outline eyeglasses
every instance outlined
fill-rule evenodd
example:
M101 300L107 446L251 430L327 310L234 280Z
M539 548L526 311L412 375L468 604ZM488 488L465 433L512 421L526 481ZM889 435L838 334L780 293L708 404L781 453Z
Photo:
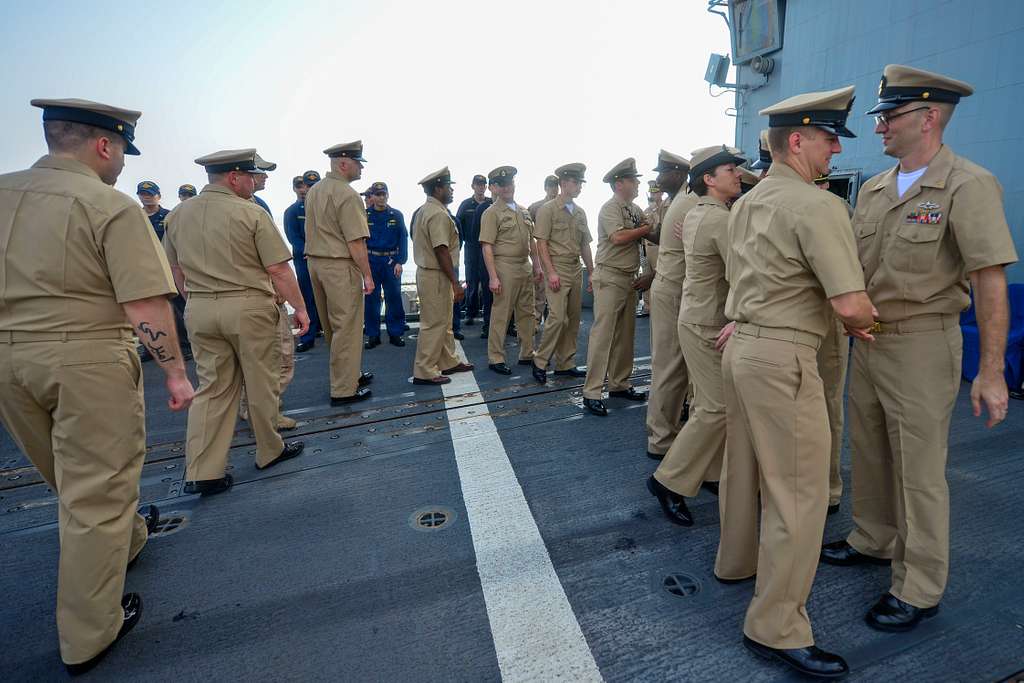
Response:
M874 118L876 125L881 125L883 124L887 126L895 119L911 113L931 109L927 106L924 106L894 114L885 113L874 116Z

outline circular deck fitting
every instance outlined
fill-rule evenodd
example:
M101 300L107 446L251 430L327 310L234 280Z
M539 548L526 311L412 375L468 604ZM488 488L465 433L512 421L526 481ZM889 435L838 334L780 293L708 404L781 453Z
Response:
M455 513L450 509L438 506L432 506L414 511L409 520L412 527L420 531L435 531L447 527L455 518Z
M697 594L701 589L701 583L697 578L691 575L683 573L674 573L667 576L663 579L662 584L663 588L670 594L676 597L685 598Z

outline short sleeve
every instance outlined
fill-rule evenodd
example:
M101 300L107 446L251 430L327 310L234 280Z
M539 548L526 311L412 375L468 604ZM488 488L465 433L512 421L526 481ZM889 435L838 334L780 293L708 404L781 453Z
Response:
M549 240L551 235L552 227L552 217L553 209L552 205L545 204L537 210L534 226L533 236L537 239Z
M354 191L348 196L343 198L338 208L338 220L342 231L342 235L346 242L351 242L363 238L367 238L369 234L365 208L358 195Z
M821 284L828 299L844 294L865 290L864 275L858 258L849 216L839 197L831 194L825 201L816 203L807 214L799 217L796 233L800 243L800 248L809 266Z
M127 207L112 217L103 227L100 241L107 270L109 274L117 303L123 303L158 296L163 296L177 293L166 255L141 207Z
M604 234L608 235L624 228L623 217L622 212L617 203L613 202L607 202L601 209L599 216L599 232L603 232Z
M479 239L480 242L488 243L493 245L496 242L498 229L498 223L497 212L491 206L485 210L482 216L481 221Z
M450 233L450 225L446 213L438 212L427 218L426 226L431 248L436 248L440 246L450 247L449 243Z
M1001 188L997 180L992 175L974 175L954 192L948 218L949 223L968 272L973 272L990 266L1005 265L1017 261L1017 255L1005 216Z
M291 260L292 255L269 215L261 211L257 215L256 228L254 234L254 241L262 265L266 267Z

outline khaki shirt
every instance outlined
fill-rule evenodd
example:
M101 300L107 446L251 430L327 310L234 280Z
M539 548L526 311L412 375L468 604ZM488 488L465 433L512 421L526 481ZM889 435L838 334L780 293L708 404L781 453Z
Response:
M425 204L415 213L411 227L414 263L420 268L438 270L440 266L433 248L443 245L447 246L454 266L459 262L459 236L454 221L444 205L434 197L428 197Z
M644 213L644 215L652 227L650 235L657 236L660 240L660 232L662 228L664 219L671 201L672 200L665 198L660 204L650 203Z
M493 245L493 255L498 258L525 260L530 254L530 247L534 229L534 225L527 212L521 206L514 209L499 198L483 212L481 219L479 242Z
M131 329L121 303L176 293L169 267L150 223L141 207L131 198L103 183L93 170L76 160L45 155L29 169L0 176L0 331L73 332Z
M364 200L343 177L333 171L328 173L308 191L305 200L305 219L306 239L305 252L307 256L351 259L348 243L369 236Z
M662 226L656 271L660 275L682 287L686 270L683 242L674 235L674 227L676 223L684 222L686 216L696 205L699 198L696 194L683 189L671 200L662 219Z
M994 176L983 168L953 153L944 145L932 160L923 176L898 199L897 186L898 166L867 181L860 190L853 225L870 298L879 312L878 320L892 322L924 314L954 314L966 309L970 304L968 273L991 266L1014 263L1017 257L1003 209L1002 189Z
M643 213L637 205L631 202L623 202L614 196L601 207L598 220L598 244L595 267L612 268L635 276L640 266L640 240L632 241L622 245L614 245L610 239L612 233L625 229L633 229L646 222Z
M206 185L197 196L178 205L168 216L164 244L168 260L183 269L188 293L217 293L254 291L275 294L266 267L291 260L291 253L267 212L254 202L240 198L228 189L218 185Z
M725 274L725 260L728 249L728 232L729 210L726 204L708 195L699 198L696 206L686 214L683 226L683 242L686 262L679 318L680 322L717 327L724 326L728 321L724 312L729 289Z
M583 246L592 243L592 237L589 231L586 215L582 207L575 203L572 213L566 208L567 198L560 196L543 204L537 211L534 232L534 238L546 240L550 257L556 268L560 265L578 267L582 256Z
M827 300L842 294L865 290L863 272L858 262L848 216L841 199L805 180L786 164L780 162L772 165L766 177L732 206L729 222L729 249L726 260L726 272L730 287L725 313L730 320L772 327L784 327L824 336L828 328Z
M539 209L550 200L546 198L537 201L531 204L528 208L528 213L532 221L536 222Z

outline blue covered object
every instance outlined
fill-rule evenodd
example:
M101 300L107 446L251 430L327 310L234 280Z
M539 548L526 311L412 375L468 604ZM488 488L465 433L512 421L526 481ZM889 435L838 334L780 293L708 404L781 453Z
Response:
M1010 308L1010 325L1006 350L1006 361L1005 377L1010 391L1020 391L1024 382L1024 284L1011 284L1008 288L1008 296ZM972 305L960 315L960 323L963 335L963 349L962 372L965 379L973 380L978 372L980 356L980 338L972 296Z

